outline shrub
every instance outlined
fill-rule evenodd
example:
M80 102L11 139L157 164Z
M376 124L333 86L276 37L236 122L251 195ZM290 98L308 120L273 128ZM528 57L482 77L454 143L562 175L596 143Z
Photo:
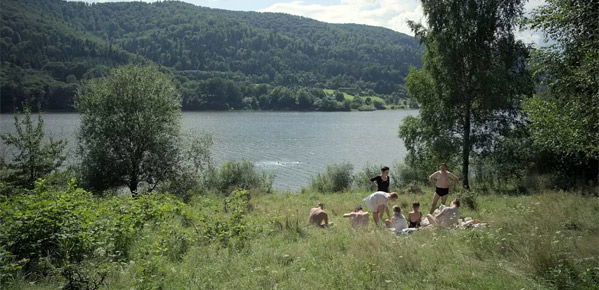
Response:
M47 186L44 180L39 180L31 193L12 196L0 200L0 277L6 278L14 275L13 271L21 269L27 273L48 274L49 269L64 267L65 278L79 276L67 268L75 266L87 258L94 258L103 261L122 261L129 258L129 250L133 242L139 237L139 233L147 226L159 226L172 227L163 222L180 214L183 204L164 194L148 194L137 199L116 197L99 200L93 197L91 193L76 187L74 180L70 181L66 189L62 190Z
M374 188L373 183L370 179L378 175L380 175L380 171L383 166L381 165L367 165L361 171L355 174L353 179L354 181L354 186L358 189L368 191L372 190Z
M93 212L90 210L92 203L90 193L74 187L73 181L66 191L58 191L48 190L43 181L37 182L32 194L19 195L9 198L0 203L0 245L18 260L23 262L24 270L32 272L45 272L40 266L43 259L54 265L61 265L67 262L77 262L90 252L92 237L89 232Z
M246 160L238 162L229 161L222 164L218 170L214 170L211 175L207 180L207 188L216 190L222 193L227 194L237 189L259 191L269 193L272 191L272 186L274 179L274 175L256 169L252 162Z
M327 192L339 192L347 190L351 188L353 180L352 172L354 167L349 163L341 163L327 166L325 173L320 173L313 178L311 182L311 188L315 191L324 193Z

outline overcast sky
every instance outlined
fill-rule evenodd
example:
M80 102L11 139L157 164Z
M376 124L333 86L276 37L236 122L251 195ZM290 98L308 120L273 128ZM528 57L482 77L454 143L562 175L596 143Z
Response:
M406 34L413 35L406 24L407 20L423 21L422 7L419 0L183 0L187 2L202 6L232 10L272 12L279 12L303 16L331 23L355 23L386 27ZM517 36L527 43L544 44L542 33L533 31L518 31ZM528 12L544 3L544 0L529 0L524 8ZM83 0L87 2L112 2L124 0ZM143 0L147 2L152 2L155 0Z

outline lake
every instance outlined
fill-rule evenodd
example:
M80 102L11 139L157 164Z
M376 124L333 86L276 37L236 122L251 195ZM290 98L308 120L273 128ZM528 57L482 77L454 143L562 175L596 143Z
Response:
M357 171L368 164L384 164L390 166L404 158L406 151L402 142L398 137L398 126L403 118L418 114L418 110L388 110L367 112L184 112L182 118L183 131L212 133L214 143L212 150L214 160L217 164L229 160L240 160L244 159L254 162L258 168L276 174L274 188L281 191L293 191L308 185L311 177L325 170L327 164L350 162ZM69 142L69 156L73 156L76 140L75 136L81 122L77 113L43 113L43 117L47 134L55 138L66 138ZM0 133L14 132L13 115L1 114L0 119ZM6 154L6 149L2 148L0 154Z

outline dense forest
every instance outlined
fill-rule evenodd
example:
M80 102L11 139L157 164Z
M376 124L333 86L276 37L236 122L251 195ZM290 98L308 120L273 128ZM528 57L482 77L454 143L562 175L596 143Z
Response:
M343 110L374 107L365 96L380 96L387 105L398 104L405 95L402 82L410 66L420 66L422 49L416 40L409 36L383 28L351 24L329 24L306 18L282 14L228 11L201 7L181 2L169 1L148 4L139 2L90 4L57 0L5 0L0 3L0 81L2 112L11 112L25 100L47 110L71 110L75 94L83 81L106 74L114 66L131 63L154 63L173 76L182 95L184 109L214 109ZM341 92L364 97L344 99ZM323 89L339 90L338 95L325 93Z

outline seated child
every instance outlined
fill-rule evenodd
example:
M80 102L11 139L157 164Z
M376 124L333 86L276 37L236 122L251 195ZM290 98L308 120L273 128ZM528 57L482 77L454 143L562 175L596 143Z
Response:
M419 202L414 202L412 205L413 210L409 213L408 219L409 223L409 228L419 228L421 224L422 214L419 210L420 204Z
M388 229L394 232L394 233L401 234L404 229L408 228L408 224L406 218L401 214L401 210L400 206L396 205L394 206L393 207L393 213L394 213L393 217L392 217L386 221L387 225L390 228Z

